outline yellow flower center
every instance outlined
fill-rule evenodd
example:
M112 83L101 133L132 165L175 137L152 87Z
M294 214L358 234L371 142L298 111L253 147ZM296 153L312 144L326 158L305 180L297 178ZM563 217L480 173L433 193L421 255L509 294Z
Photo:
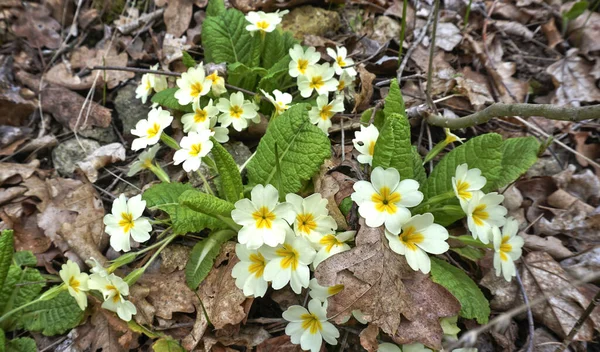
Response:
M299 254L297 250L296 250L291 246L287 244L283 244L281 248L276 250L277 255L283 258L280 264L282 269L286 269L291 267L293 271L297 270L299 262L298 257L299 259Z
M252 212L252 216L256 222L256 228L260 229L263 228L271 229L272 225L272 221L276 218L275 214L270 211L266 206L262 206L261 208L253 213Z
M121 219L118 224L119 224L119 226L123 228L124 233L128 233L130 230L134 228L134 223L132 214L130 213L123 212L121 215Z
M512 251L512 245L508 243L507 243L510 238L509 236L503 236L501 245L499 251L500 257L502 261L507 261L508 259L508 255L506 255Z
M339 246L343 245L343 242L339 241L334 235L330 234L322 237L319 242L322 245L326 246L325 249L329 253L334 246Z
M201 82L196 82L191 85L191 90L190 95L195 98L197 98L201 93L203 89L203 86Z
M287 110L288 106L286 105L282 102L276 102L275 104L276 112L279 114L286 110Z
M371 141L369 144L368 152L370 156L374 155L374 150L376 142L377 141Z
M196 123L200 123L205 121L207 117L207 113L205 110L201 109L196 109L195 111L194 118L194 122Z
M152 166L152 159L150 158L146 158L145 160L144 158L143 164L143 168L148 169L150 169Z
M152 138L156 136L160 131L160 124L159 124L155 122L151 127L147 129L147 138Z
M344 289L344 285L340 284L332 286L329 286L327 290L329 295L334 295L340 292Z
M311 334L315 334L320 331L322 330L322 325L318 317L313 313L308 313L306 314L302 314L300 318L301 318L302 322L302 329L304 330L308 330Z
M489 215L487 211L486 210L486 205L484 204L480 204L475 207L475 208L472 214L473 221L474 221L477 226L483 226L484 222L483 221L487 219L488 219Z
M217 71L215 71L206 77L212 81L212 84L216 84L218 81L220 77L219 75L218 77Z
M302 74L305 74L305 72L308 66L308 60L304 59L299 59L297 62L297 67L298 71Z
M458 195L462 200L466 200L471 199L472 195L468 190L470 186L468 182L460 180L458 180L456 186Z
M397 204L401 199L400 193L396 192L391 193L390 189L386 186L385 186L380 189L379 193L374 193L371 198L375 205L376 210L380 212L386 212L386 211L390 214L395 214L397 210L396 202Z
M249 256L249 258L252 264L249 265L248 270L251 274L254 274L256 278L259 278L263 276L264 270L266 263L265 259L262 254L258 253L254 253Z
M235 105L230 107L230 115L234 118L240 118L243 113L243 109L239 106L237 105Z
M417 244L423 242L424 238L423 234L415 232L417 230L412 226L407 227L409 228L404 229L399 236L402 243L409 249L413 251L417 251Z
M146 82L145 89L146 91L150 91L152 88L152 86L150 80L147 80Z
M302 213L297 215L296 220L298 224L298 227L299 231L308 234L310 233L317 228L317 225L312 214L313 213Z
M80 288L80 282L74 277L76 276L71 276L69 280L69 286L77 293L81 292L80 291L79 286Z
M121 297L121 295L118 289L117 289L115 285L109 284L107 286L106 284L106 289L110 291L114 291L116 293L112 296L112 300L115 304L119 302Z
M332 117L333 116L333 112L331 112L333 106L329 104L321 108L320 112L319 113L320 118L325 121Z
M340 80L337 87L337 90L340 91L344 90L345 86L345 82L342 80Z
M269 26L269 23L267 21L263 20L256 23L256 27L260 29L261 31L265 31Z
M195 144L191 145L189 153L189 155L194 157L198 156L202 149L202 144L200 143Z
M312 89L320 89L324 84L324 80L323 82L322 76L313 76L311 79L310 83L309 81L309 87Z
M336 61L340 67L345 67L346 65L345 60L344 62L343 57L339 56L338 56L336 60Z

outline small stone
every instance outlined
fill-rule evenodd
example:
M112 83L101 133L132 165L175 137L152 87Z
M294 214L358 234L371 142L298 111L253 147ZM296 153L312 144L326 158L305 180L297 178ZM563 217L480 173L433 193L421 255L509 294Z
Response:
M222 145L232 156L238 166L242 166L252 155L252 153L248 147L244 143L237 141L233 142L229 142Z
M147 118L151 103L149 98L146 104L142 104L141 100L136 98L135 90L137 85L129 84L119 89L114 102L118 117L122 121L123 135L130 135L130 131L135 128L135 126L139 120Z
M76 168L77 163L84 160L88 154L97 149L100 148L100 144L94 140L83 138L79 138L79 142L75 137L59 144L52 152L52 158L55 169L63 176L70 176Z
M401 32L401 25L395 20L388 16L380 16L376 18L373 29L373 34L371 38L376 41L381 45L385 45L387 43L392 40L398 41L400 30Z
M98 127L91 127L93 128L78 131L78 134L87 138L93 139L102 143L103 144L108 144L120 141L119 140L118 137L114 130L112 126L104 128Z
M302 39L307 35L312 35L323 36L328 33L332 33L338 30L340 25L340 17L337 12L311 6L303 6L294 9L282 19L282 28L285 30L291 31L297 39Z

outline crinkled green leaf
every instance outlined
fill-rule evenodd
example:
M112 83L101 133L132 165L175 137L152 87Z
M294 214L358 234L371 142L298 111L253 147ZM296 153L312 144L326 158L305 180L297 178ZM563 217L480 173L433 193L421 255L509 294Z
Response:
M19 267L35 267L37 264L37 258L31 251L27 250L25 251L19 251L14 253L13 258L13 264Z
M318 170L323 161L331 155L329 138L318 128L309 121L307 104L296 104L274 120L270 122L265 135L260 141L254 157L247 165L249 182L253 185L258 184L266 184L274 182L275 170L275 143L278 147L281 169L282 193L294 193L301 189L303 181L310 179Z
M281 59L287 55L289 51L297 42L291 32L276 30L269 33L266 33L264 41L263 50L261 57L261 68L269 69L277 63Z
M44 279L41 275L38 270L31 268L27 268L21 269L15 265L11 265L8 272L4 285L0 291L0 316L15 308L19 307L35 299L41 291L44 285ZM15 329L14 321L18 318L18 314L14 314L7 319L3 321L0 327L7 331Z
M192 57L187 51L183 51L182 54L183 55L182 60L184 65L188 68L195 67L197 64L195 60Z
M211 152L215 162L219 176L217 180L218 182L220 196L230 202L234 203L242 198L243 194L243 185L241 176L237 164L231 155L222 145L212 138L213 148Z
M253 91L255 90L260 77L261 77L267 74L267 70L263 68L259 67L249 67L239 62L236 62L228 65L228 83L237 87L238 87Z
M477 261L482 258L483 258L485 254L485 250L468 246L466 247L461 247L451 248L449 249L458 254L462 257L472 261Z
M204 21L202 27L202 43L204 47L205 61L217 63L230 63L239 62L249 67L257 67L260 63L260 44L261 39L259 34L253 36L245 27L250 24L245 18L244 14L238 10L234 9L229 9L216 16L208 16Z
M390 84L390 89L385 101L383 110L386 117L390 116L395 113L396 114L400 114L406 117L405 107L402 95L400 88L396 79L393 79Z
M84 312L79 307L75 299L67 292L64 291L55 297L48 300L38 302L30 306L25 308L19 317L19 326L29 331L40 332L47 336L51 336L64 333L78 325L82 320L84 316Z
M223 230L212 233L209 237L198 242L193 248L190 254L190 257L185 269L186 281L187 285L194 291L199 285L206 277L212 268L215 259L219 253L222 244L233 237L236 233L230 230Z
M180 88L169 88L156 93L153 95L151 99L153 103L157 103L163 107L184 112L193 112L192 108L191 103L184 106L179 104L178 100L174 96L175 92Z
M375 115L373 120L373 124L379 131L383 127L385 116L384 112L380 109L378 109L375 113ZM374 108L369 108L362 113L361 116L360 120L363 125L368 126L372 117Z
M158 352L185 352L185 350L176 340L166 337L168 338L162 338L156 341L152 346L153 351Z
M181 204L193 210L194 211L214 216L230 216L231 212L235 207L233 203L221 199L217 197L194 189L183 192L178 199Z
M412 146L413 168L413 174L414 172L413 179L414 179L420 183L418 184L423 184L425 183L427 178L424 166L423 165L423 160L421 156L418 152L416 147Z
M184 234L190 232L198 232L206 228L216 230L224 227L224 224L215 218L192 210L180 204L178 199L180 195L186 191L195 189L190 184L174 183L160 183L149 188L143 193L142 198L147 202L146 205L149 209L159 209L169 214L172 224L174 232L180 234Z
M22 338L17 338L9 341L6 345L6 352L37 352L37 347L35 342L32 338L24 337Z
M258 87L264 90L268 93L270 93L276 89L283 91L288 87L291 87L294 83L294 79L288 74L289 68L289 63L291 60L289 54L283 57L278 61L274 65L268 69L267 73L260 81Z
M469 168L478 168L482 171L482 175L486 177L487 183L483 190L485 192L491 190L496 180L500 175L502 171L502 137L494 133L489 133L471 139L465 143L457 147L447 154L442 159L435 167L424 185L420 188L426 199L442 194L453 191L451 179L455 176L456 168L459 164L467 163ZM445 226L451 224L465 215L459 211L449 211L435 210L432 211L437 223ZM458 199L453 198L437 205L444 205L459 206Z
M225 12L226 10L225 5L223 0L209 0L206 10L206 15L209 16L218 16Z
M14 244L13 230L3 230L0 235L0 289L3 287L13 258Z
M0 331L0 352L5 352L6 350L6 339L4 331L1 328Z
M410 179L414 177L414 162L413 151L411 143L410 125L406 116L396 113L392 113L386 116L384 125L380 132L379 136L375 145L372 164L373 168L380 166L384 168L394 168L399 171L401 179Z
M502 154L502 172L498 174L493 184L490 189L495 190L503 187L518 179L523 174L532 166L536 163L540 144L536 138L531 136L529 137L521 137L504 140L501 150Z
M461 309L459 315L464 318L471 319L476 319L479 324L487 324L490 313L489 303L475 282L465 273L461 269L457 268L446 262L431 256L431 277L434 282L444 287L457 298L461 305Z

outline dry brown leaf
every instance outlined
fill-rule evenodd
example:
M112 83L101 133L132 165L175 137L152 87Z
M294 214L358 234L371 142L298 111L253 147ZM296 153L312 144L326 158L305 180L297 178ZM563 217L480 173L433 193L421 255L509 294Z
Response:
M161 264L160 268L160 272L166 274L171 273L177 270L184 270L188 261L191 248L188 246L177 244L171 244L162 251L160 252Z
M501 276L496 276L494 270L489 270L487 274L481 279L480 284L488 289L494 298L490 302L490 308L496 311L502 312L510 310L518 305L518 294L520 298L520 292L514 279L509 283Z
M517 102L524 102L529 90L529 83L525 81L512 77L516 72L517 68L516 63L512 62L500 62L496 67L497 71L508 91L516 98Z
M600 40L597 39L600 35L600 14L594 10L591 14L589 10L586 10L578 17L568 22L568 27L567 32L569 41L579 47L581 52L585 54L600 50ZM575 2L569 2L561 5L561 10L563 13L571 8Z
M0 185L7 184L17 184L31 177L35 173L37 172L40 165L40 161L36 159L27 164L11 163L0 162Z
M197 291L208 316L215 329L221 329L227 326L238 324L247 317L243 305L246 300L246 298L241 290L235 285L235 281L231 275L232 267L239 261L235 254L235 242L227 242L222 246L220 254L216 259L213 268L207 277L200 285ZM196 321L189 335L182 340L182 346L187 350L193 350L200 341L208 326L208 322L204 314L199 313L196 317ZM197 306L197 311L202 313L202 306Z
M600 230L600 214L589 213L575 208L571 209L549 209L554 215L551 220L542 217L534 226L537 233L548 235L568 234L569 236L582 241L589 241L596 244L598 240L598 233Z
M193 7L193 0L170 0L164 14L164 21L167 28L167 33L171 34L175 37L179 37L183 35L188 28L191 22Z
M438 23L435 45L440 48L446 51L451 51L459 44L462 39L462 34L461 36L460 30L455 24L447 22Z
M410 269L403 257L390 250L384 237L383 227L371 228L366 226L362 217L359 221L360 229L356 237L356 247L348 251L334 255L320 264L315 271L315 276L322 286L344 285L344 290L328 299L328 316L339 323L349 316L352 310L360 310L365 320L380 327L384 332L405 343L419 342L440 350L443 332L439 323L439 317L457 315L461 305L447 290L431 281L428 277ZM414 292L419 289L423 292Z
M377 340L377 337L379 333L379 327L374 324L368 324L367 328L362 330L359 335L361 346L369 352L374 352L378 350L379 344Z
M257 346L256 352L301 352L302 350L300 347L300 345L291 343L290 336L284 334L267 340Z
M554 48L563 41L562 37L556 26L555 22L554 17L550 17L550 19L545 23L541 25L542 30L547 39L549 48Z
M348 230L348 225L345 217L342 213L336 201L335 197L340 190L340 185L334 177L328 173L334 165L328 158L321 167L318 175L313 178L315 193L320 193L322 197L328 201L327 210L328 208L329 213L335 220L339 230Z
M432 96L436 96L451 90L455 83L456 71L448 62L445 58L445 53L442 51L438 51L434 54L433 63L432 88ZM419 44L413 52L411 59L424 74L427 74L429 58L429 49ZM418 97L421 93L420 90L417 86L419 92ZM423 85L423 92L425 89L425 85Z
M568 334L585 309L590 303L598 288L593 286L573 286L574 279L567 274L558 263L551 258L546 252L532 252L524 258L522 273L522 282L529 297L545 297L546 300L531 307L534 318L563 338ZM575 341L592 341L594 334L594 329L598 330L600 326L600 310L595 310L585 322L575 337Z
M163 43L163 48L162 53L163 55L161 59L162 64L166 67L171 63L183 57L182 51L186 51L193 46L187 44L187 39L185 35L180 38L176 37L169 33L167 33L164 38Z
M223 334L218 334L224 330L217 331L217 335L215 338L218 342L225 346L229 346L233 345L240 346L244 346L250 350L254 347L259 345L271 338L271 335L263 327L254 325L244 325L231 336L220 336ZM206 346L206 340L205 342L205 348Z
M112 144L105 145L95 150L82 161L77 163L77 165L84 173L90 182L95 183L98 178L98 169L99 169L113 163L125 160L126 155L126 151L124 147L121 143L110 143Z
M178 271L170 274L146 274L139 280L139 284L150 287L150 293L146 298L148 302L156 308L155 316L165 319L172 319L172 313L177 312L194 313L197 299L193 291L189 289L185 282L185 276L183 271ZM197 315L203 315L201 308Z
M572 256L574 253L564 246L561 241L557 238L552 236L545 237L543 238L539 236L535 235L531 235L524 233L520 233L520 236L524 238L525 242L524 247L529 249L533 251L544 251L551 255L554 259L560 260Z
M372 83L376 76L372 73L366 70L364 64L359 64L357 67L357 71L360 78L361 84L361 89L359 94L355 94L355 105L352 112L355 113L358 111L362 111L368 108L371 102L371 98L373 94L373 85Z
M23 11L20 12L16 23L12 26L12 30L17 36L26 38L28 43L31 47L38 48L45 47L51 49L57 49L61 43L61 38L58 32L61 28L60 23L50 16L50 11L43 5L30 2L26 2Z
M472 105L477 109L479 109L490 103L495 102L488 87L488 81L485 76L472 70L469 66L465 66L462 71L462 76L456 77L456 90L467 97Z
M592 143L586 144L587 139L592 134L588 131L580 131L572 133L576 146L576 151L582 155L575 154L576 159L579 164L584 167L588 167L589 163L583 156L587 157L592 160L600 159L600 144L596 143Z
M63 61L54 65L46 74L45 78L48 82L56 84L72 90L83 90L88 89L94 86L95 75L89 75L81 77L73 72ZM102 80L96 80L96 87L100 87L102 84Z
M497 20L493 22L497 28L503 31L507 34L514 36L518 36L528 40L532 40L535 34L524 25L518 22L512 21L507 21Z
M555 95L552 100L553 104L578 106L582 103L587 102L595 102L600 101L600 89L596 86L591 64L581 57L578 57L578 49L570 49L564 58L547 67L546 72L551 75L554 83L557 89Z
M560 264L569 274L578 279L582 280L596 273L600 272L600 246L597 246L588 251L585 251L571 258L566 259L560 262Z
M24 126L29 117L36 107L36 104L32 96L27 96L26 91L31 92L18 86L14 83L14 75L13 58L9 56L0 56L0 125L15 126Z

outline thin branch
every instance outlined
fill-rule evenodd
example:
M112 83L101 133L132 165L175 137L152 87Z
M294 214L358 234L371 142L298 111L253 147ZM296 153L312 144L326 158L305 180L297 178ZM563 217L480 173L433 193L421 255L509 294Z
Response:
M559 352L567 350L568 347L577 333L594 310L596 306L600 304L600 291L598 291L595 296L572 328L562 344L556 348L555 352Z
M431 109L436 112L437 110L432 100L431 93L432 88L433 66L433 62L435 50L435 46L437 30L437 25L439 21L439 16L440 0L435 0L434 9L434 19L432 31L431 35L431 39L429 57L427 77L426 91L425 93L426 101Z
M533 352L534 334L534 322L530 303L524 286L519 273L517 269L516 274L516 279L522 294L525 306L526 306L527 310L528 327L529 333L529 341L526 352Z
M424 38L427 32L428 27L432 22L434 18L434 11L431 12L424 27L421 30L407 51L400 66L397 71L397 80L399 84L401 81L403 72L406 65L411 56L414 51ZM402 43L399 44L402 45Z

